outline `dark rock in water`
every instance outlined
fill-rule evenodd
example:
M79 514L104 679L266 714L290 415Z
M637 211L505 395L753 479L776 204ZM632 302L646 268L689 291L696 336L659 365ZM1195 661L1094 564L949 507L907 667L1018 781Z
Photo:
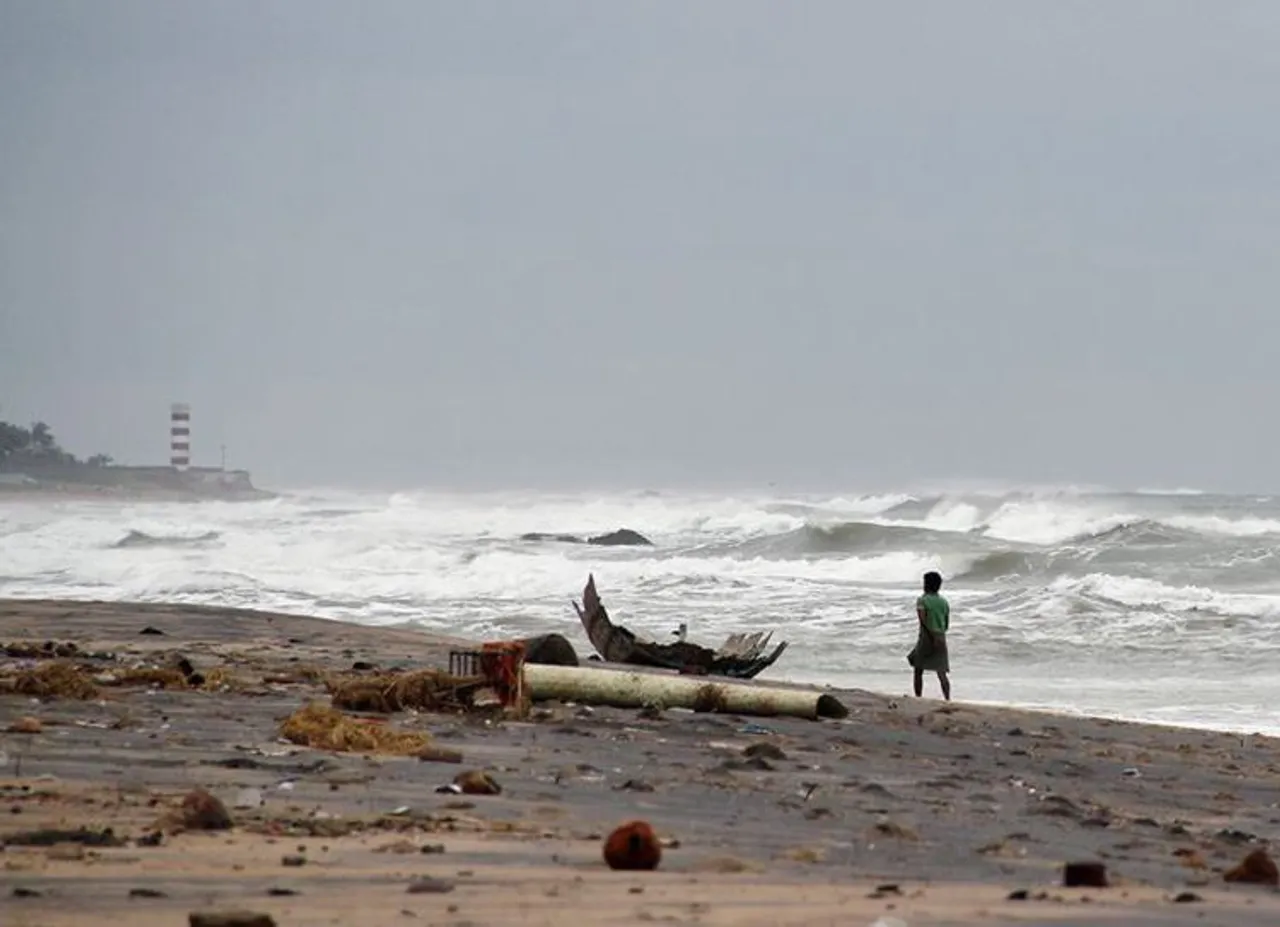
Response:
M560 666L579 666L580 662L575 650L567 638L559 634L548 634L527 638L522 641L525 647L525 660L529 663Z
M609 533L588 538L587 543L600 546L653 546L653 542L639 533L630 529L622 528Z
M559 533L529 532L521 535L519 540L533 542L544 542L549 541L553 542L583 544L583 539L574 535Z

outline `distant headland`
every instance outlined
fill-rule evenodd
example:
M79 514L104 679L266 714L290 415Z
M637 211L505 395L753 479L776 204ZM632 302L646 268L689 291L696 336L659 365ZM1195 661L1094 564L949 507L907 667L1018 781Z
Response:
M62 448L48 424L40 420L27 427L0 420L0 497L53 495L92 498L123 498L177 500L218 500L235 501L274 498L276 494L254 487L248 471L186 465L185 459L181 464L138 466L117 464L110 455L100 453L81 459Z

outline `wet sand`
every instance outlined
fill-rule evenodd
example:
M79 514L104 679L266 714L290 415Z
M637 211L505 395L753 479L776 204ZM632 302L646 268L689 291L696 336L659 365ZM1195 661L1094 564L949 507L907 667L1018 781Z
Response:
M463 753L463 764L313 750L280 741L279 721L312 699L328 699L313 670L346 671L357 663L400 669L445 665L449 649L467 644L404 629L362 627L318 619L198 607L0 600L0 644L70 642L104 674L137 665L167 665L180 653L204 674L229 673L232 686L153 690L107 686L87 701L0 694L0 732L29 716L40 721L38 733L0 733L0 924L180 924L191 911L240 909L271 914L276 924L561 924L567 915L585 924L883 924L1079 923L1248 924L1280 921L1280 895L1270 886L1225 883L1223 872L1280 834L1280 740L832 690L850 709L849 719L818 722L667 711L653 718L628 710L543 703L523 722L402 712L388 722ZM667 845L659 872L615 874L600 860L603 834L634 817L648 820ZM184 795L200 787L221 799L235 823L230 830L187 830L174 823ZM441 794L434 790L466 769L486 769L503 788L499 795ZM1062 865L1074 861L1103 862L1112 884L1109 888L1062 889ZM23 834L52 829L92 829L51 845L29 845ZM0 678L34 660L0 657Z

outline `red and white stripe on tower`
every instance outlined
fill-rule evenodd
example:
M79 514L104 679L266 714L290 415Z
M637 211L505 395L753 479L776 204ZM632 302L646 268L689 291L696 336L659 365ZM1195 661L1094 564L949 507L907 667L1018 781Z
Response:
M170 420L170 466L178 470L184 470L190 466L190 408L188 404L182 403L173 403L171 407Z

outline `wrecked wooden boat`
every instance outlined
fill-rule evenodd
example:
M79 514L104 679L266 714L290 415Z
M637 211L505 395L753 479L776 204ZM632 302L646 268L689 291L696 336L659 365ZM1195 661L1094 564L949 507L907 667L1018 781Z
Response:
M773 633L731 634L718 649L713 649L682 640L670 643L661 643L642 639L628 629L611 621L596 589L593 575L589 575L583 594L582 604L572 603L592 644L603 659L613 663L671 669L686 673L704 674L740 678L753 678L776 661L788 646L785 640L767 651Z

